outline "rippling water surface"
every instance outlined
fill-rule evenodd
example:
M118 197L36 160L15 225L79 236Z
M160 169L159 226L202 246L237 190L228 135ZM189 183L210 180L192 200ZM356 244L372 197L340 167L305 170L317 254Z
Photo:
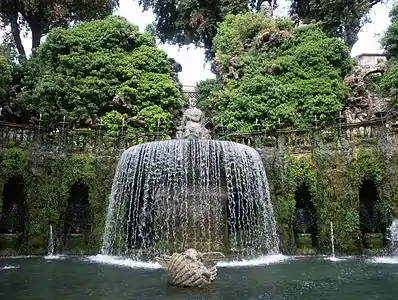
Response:
M336 299L340 300L389 299L398 299L398 258L369 258L347 257L335 260L324 257L287 257L280 255L239 262L222 262L219 268L218 277L211 287L204 289L185 289L168 287L166 283L165 272L155 263L140 263L127 259L103 256L85 257L58 257L0 258L0 299L12 300L17 299L57 300L64 299L95 299L99 300L140 299L144 300L155 299L167 300L192 299L204 299L208 300L219 299L290 299L321 300Z

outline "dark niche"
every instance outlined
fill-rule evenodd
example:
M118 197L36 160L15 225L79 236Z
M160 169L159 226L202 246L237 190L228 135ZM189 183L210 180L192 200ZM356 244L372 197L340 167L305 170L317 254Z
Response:
M2 209L0 215L0 233L22 233L24 230L26 215L24 183L22 177L13 177L8 180L4 186L3 192L3 196Z

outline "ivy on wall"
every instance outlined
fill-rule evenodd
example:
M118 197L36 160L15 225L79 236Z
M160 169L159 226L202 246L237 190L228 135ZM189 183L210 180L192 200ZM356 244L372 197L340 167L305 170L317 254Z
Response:
M293 218L296 205L295 197L295 193L298 187L303 184L307 184L311 197L310 202L311 200L316 208L316 203L315 198L317 197L316 176L314 162L307 157L297 157L293 155L288 155L286 159L287 167L287 172L286 176L282 182L277 182L284 185L278 189L283 194L274 196L279 199L276 203L275 208L276 217L278 225L278 230L281 236L283 246L284 244L285 251L291 250L292 246ZM271 180L270 182L275 182L275 180Z
M390 174L386 172L386 163L376 143L374 147L355 145L350 149L350 155L346 156L345 150L325 147L313 147L313 152L298 155L286 150L282 159L280 153L264 151L266 166L268 172L271 194L282 244L294 249L293 228L293 220L296 203L295 194L297 187L303 184L307 185L311 195L310 200L316 209L318 238L318 247L323 252L330 252L330 221L334 226L336 252L359 252L361 248L361 236L359 212L359 189L365 179L373 180L377 186L380 198L388 215L395 216L398 205L398 189L394 183L397 179L396 173ZM64 221L63 216L66 210L71 186L78 181L84 182L89 188L89 200L92 217L91 230L85 236L79 253L97 252L100 248L108 204L108 200L118 157L82 155L64 156L45 155L41 153L29 153L22 149L13 148L4 152L0 166L0 196L5 183L14 176L20 176L24 181L28 217L24 234L24 253L41 254L46 252L49 225L52 224L58 250L62 251L63 231ZM389 162L392 170L398 169L398 158L394 155ZM286 168L281 166L279 160L283 160ZM280 169L284 169L282 177Z
M12 176L21 176L24 181L26 197L25 201L27 212L25 239L26 245L22 252L42 254L46 252L49 228L50 223L53 227L54 236L58 250L62 251L64 236L64 215L67 208L70 190L73 184L78 181L86 184L89 189L89 200L93 222L91 231L85 237L84 245L85 249L78 249L78 253L98 251L104 225L108 198L115 168L117 161L117 157L96 159L90 155L78 156L62 156L54 157L46 156L38 167L38 174L32 174L30 167L36 163L28 160L28 155L21 149L10 149L5 152L1 164L0 179L2 183L1 188Z
M396 174L388 175L384 159L376 140L374 147L358 144L352 145L349 150L351 154L347 156L344 149L319 145L314 146L313 153L295 154L286 149L282 164L286 164L286 174L281 174L281 162L274 158L274 165L269 172L272 195L282 247L285 251L295 248L293 234L293 220L296 203L295 194L297 187L304 183L309 187L311 201L316 209L318 239L318 247L323 252L330 252L331 247L330 232L330 222L333 222L336 251L347 253L358 252L362 251L362 235L360 226L359 203L359 191L364 180L372 180L377 187L380 200L385 214L392 217L398 212L398 188L393 184L396 180ZM398 159L392 157L390 169L394 170L398 168ZM333 139L334 146L338 143Z

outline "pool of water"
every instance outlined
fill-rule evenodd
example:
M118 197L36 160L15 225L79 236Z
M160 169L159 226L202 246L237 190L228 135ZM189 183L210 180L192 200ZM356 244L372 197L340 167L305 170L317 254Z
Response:
M218 271L218 277L212 286L202 289L175 288L167 286L165 272L155 264L139 263L129 260L97 256L98 257L64 257L60 259L36 257L24 258L0 258L0 299L38 299L43 300L78 299L115 300L124 299L141 300L157 299L166 300L193 299L204 299L208 300L219 299L307 299L327 300L331 299L346 300L365 299L398 299L398 259L350 257L338 260L331 260L325 257L285 257L281 256L237 263L222 263Z

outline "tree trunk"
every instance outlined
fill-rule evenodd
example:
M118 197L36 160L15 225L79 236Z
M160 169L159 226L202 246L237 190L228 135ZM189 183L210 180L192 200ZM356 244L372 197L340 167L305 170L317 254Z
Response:
M38 26L30 24L30 26L32 34L32 50L36 49L40 44L42 35L42 31L40 27L41 26Z
M11 32L17 49L19 54L22 56L26 56L26 53L23 45L22 42L20 34L20 30L19 25L17 19L18 16L16 15L11 17L10 18Z
M358 34L360 30L360 27L358 23L358 26L346 26L345 28L344 37L344 41L347 46L347 48L348 46L350 53L354 45L358 40Z

